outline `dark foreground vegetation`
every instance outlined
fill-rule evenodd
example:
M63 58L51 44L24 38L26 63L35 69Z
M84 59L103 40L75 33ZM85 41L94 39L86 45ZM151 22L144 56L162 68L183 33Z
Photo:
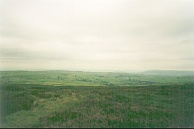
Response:
M15 72L1 72L0 103L1 115L1 123L0 127L194 127L194 84L192 81L194 80L192 75L177 76L133 74L121 73L92 73L80 72L58 71L30 72L20 71Z

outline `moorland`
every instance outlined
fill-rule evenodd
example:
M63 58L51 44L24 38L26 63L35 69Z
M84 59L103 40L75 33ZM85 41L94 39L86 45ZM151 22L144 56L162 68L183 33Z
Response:
M0 117L0 127L129 127L194 127L194 72L176 71L149 71L133 73L105 72L90 72L74 71L53 70L49 71L0 71L0 108L1 112Z

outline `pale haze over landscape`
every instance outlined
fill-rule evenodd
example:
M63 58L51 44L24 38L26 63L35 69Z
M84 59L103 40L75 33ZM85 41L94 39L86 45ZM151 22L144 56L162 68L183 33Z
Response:
M150 70L154 69L163 70L194 70L194 0L0 0L0 70L87 70L91 71L140 70Z

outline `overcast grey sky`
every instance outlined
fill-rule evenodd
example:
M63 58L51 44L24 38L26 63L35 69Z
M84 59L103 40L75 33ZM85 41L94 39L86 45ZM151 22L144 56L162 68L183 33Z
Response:
M41 69L46 70L51 69L103 71L114 70L144 70L155 69L194 70L194 0L0 0L0 70L34 70Z

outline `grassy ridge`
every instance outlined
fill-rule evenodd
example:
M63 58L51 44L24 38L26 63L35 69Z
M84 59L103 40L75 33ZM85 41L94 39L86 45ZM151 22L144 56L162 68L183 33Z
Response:
M172 81L168 84L157 83L147 84L142 82L154 77L150 76L131 74L92 73L76 72L68 72L64 73L60 71L53 71L48 73L40 72L41 73L33 72L19 73L6 72L1 75L1 88L0 93L1 97L1 127L194 127L194 88L192 83L183 83L178 85ZM72 81L80 78L85 79L88 85L87 80L97 80L99 82L99 86L61 86L63 85L58 86L54 83L49 85L44 84L44 82L49 81L56 83L60 81L63 83L68 81L76 84L80 81ZM122 86L106 85L102 82L106 80L108 85L110 83L122 85L130 77L131 81L136 80L134 84ZM62 74L66 74L66 79L57 80L58 76ZM152 82L157 82L158 75ZM116 80L113 80L118 77L121 77ZM50 80L45 80L50 77ZM30 83L31 80L34 83ZM175 76L174 78L178 80Z

